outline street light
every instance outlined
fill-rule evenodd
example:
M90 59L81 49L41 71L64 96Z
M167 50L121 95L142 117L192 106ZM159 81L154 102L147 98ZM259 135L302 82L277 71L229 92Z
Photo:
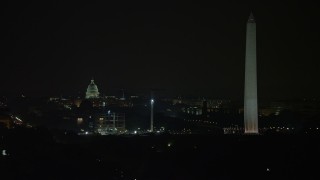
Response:
M151 120L150 125L150 132L153 132L153 113L154 99L151 99L150 104L151 102L151 115L150 122Z

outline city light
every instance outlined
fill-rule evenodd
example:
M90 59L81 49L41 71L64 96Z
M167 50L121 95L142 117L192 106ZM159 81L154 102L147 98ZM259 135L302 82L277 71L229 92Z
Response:
M7 156L8 155L6 151L7 150L2 150L2 154L3 156Z

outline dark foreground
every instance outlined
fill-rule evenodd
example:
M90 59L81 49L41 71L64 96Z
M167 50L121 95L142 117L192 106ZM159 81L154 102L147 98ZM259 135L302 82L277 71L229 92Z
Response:
M123 137L117 136L84 136L66 135L54 136L46 131L37 131L24 129L2 133L1 138L0 151L6 150L6 155L0 155L0 179L85 179L89 180L100 179L151 179L175 179L179 180L186 179L320 179L320 140L319 136L292 135L244 136L220 136L200 135L170 136L172 135Z

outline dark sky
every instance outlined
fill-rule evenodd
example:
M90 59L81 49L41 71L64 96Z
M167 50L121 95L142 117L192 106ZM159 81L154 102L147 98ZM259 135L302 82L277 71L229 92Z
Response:
M3 4L1 19L4 50L1 54L1 84L0 94L5 95L18 95L22 93L31 96L70 94L78 92L84 93L87 86L93 76L101 92L107 94L122 88L132 91L141 91L156 88L169 93L178 94L231 98L243 98L245 43L245 27L251 9L255 14L257 25L258 73L259 97L264 98L320 97L319 29L320 10L318 5L297 1L230 1L222 0L204 4L197 1L116 1L88 2L42 1L10 1Z

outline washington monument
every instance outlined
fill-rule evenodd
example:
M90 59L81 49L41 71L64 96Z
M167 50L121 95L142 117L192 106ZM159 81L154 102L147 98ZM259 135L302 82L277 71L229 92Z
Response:
M254 17L252 13L251 13L247 23L246 36L246 43L245 66L245 78L244 101L244 117L245 133L248 134L258 134L258 113L257 90L257 81L256 58L256 25Z

